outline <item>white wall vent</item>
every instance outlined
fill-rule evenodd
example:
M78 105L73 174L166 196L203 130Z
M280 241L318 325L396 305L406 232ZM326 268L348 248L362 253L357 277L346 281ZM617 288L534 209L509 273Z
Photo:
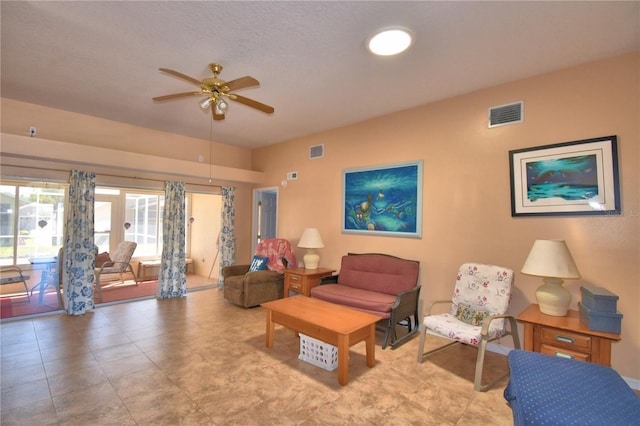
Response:
M523 102L521 101L515 103L497 106L489 108L489 128L505 125L519 123L523 122Z
M287 175L287 180L294 180L298 178L298 172L294 171L295 172L288 172Z
M311 146L309 150L309 157L310 159L314 159L323 157L324 153L324 146L325 145L321 144L319 145Z

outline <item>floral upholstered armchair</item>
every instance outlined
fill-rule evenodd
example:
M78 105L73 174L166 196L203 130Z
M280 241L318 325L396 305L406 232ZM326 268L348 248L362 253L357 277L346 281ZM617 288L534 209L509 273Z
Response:
M512 291L513 271L504 267L473 263L466 263L461 266L458 272L452 298L451 300L438 300L431 303L420 326L420 340L418 352L418 362L422 363L425 356L430 355L457 343L472 345L478 347L474 385L475 391L484 391L508 374L504 374L486 385L482 385L482 373L486 344L491 341L510 334L513 338L514 348L519 349L520 345L515 318L506 314L511 298ZM448 343L425 353L424 346L427 329L437 335L449 339ZM433 306L441 303L451 304L450 313L431 314Z
M283 271L288 265L296 266L296 259L289 240L273 238L261 241L258 245L251 264L242 264L227 266L222 268L224 298L231 303L247 308L257 306L265 302L282 298L284 294L284 282Z
M136 287L138 284L138 279L130 263L138 243L131 241L121 241L114 252L110 256L107 252L105 258L101 258L100 254L96 254L95 283L97 294L97 300L102 300L101 276L107 274L119 274L120 281L124 281L123 274L130 273L133 277Z

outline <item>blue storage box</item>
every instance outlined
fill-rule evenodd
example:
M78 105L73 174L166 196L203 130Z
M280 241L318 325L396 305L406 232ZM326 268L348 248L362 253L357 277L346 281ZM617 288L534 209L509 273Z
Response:
M585 324L590 330L607 332L612 333L621 333L621 320L623 316L621 313L613 313L597 311L589 309L586 305L579 303L580 315L581 322Z
M605 288L599 287L585 287L581 287L582 299L582 304L593 311L606 312L615 314L617 311L617 304L618 296L612 293Z

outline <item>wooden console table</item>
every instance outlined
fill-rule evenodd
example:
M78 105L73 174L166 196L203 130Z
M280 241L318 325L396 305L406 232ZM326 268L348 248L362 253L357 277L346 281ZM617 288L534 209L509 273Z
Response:
M288 297L290 291L305 295L309 298L311 289L320 283L321 278L332 275L335 270L327 268L310 269L300 268L289 268L284 270L284 298Z
M622 340L620 334L611 333L589 330L587 326L580 321L580 312L573 310L569 310L567 316L562 317L548 315L541 313L537 304L531 304L515 319L524 324L524 349L555 356L569 358L609 366L611 365L611 342Z

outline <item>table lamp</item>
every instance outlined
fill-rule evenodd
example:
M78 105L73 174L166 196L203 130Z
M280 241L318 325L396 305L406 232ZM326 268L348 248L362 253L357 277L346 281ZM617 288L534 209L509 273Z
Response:
M580 274L569 250L564 240L536 240L521 270L523 274L543 277L544 284L536 290L536 298L538 302L540 311L545 314L555 316L566 316L571 299L571 294L562 285L564 279L580 279Z
M297 247L309 249L303 258L305 269L318 269L319 259L319 255L313 249L319 248L323 248L324 244L317 228L306 228L303 232Z

